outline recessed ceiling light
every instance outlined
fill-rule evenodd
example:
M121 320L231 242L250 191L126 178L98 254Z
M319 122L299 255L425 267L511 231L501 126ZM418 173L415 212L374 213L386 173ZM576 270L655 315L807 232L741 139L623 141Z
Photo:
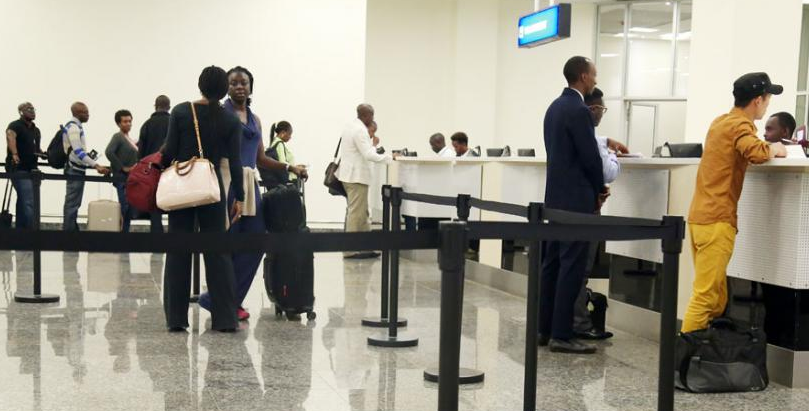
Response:
M628 30L632 32L643 33L653 33L659 31L658 29L649 28L641 27L633 27Z

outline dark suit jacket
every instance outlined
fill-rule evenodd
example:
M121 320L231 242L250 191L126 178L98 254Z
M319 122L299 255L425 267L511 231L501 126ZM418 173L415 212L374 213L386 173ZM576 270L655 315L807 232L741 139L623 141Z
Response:
M158 151L164 142L168 131L170 114L167 112L156 112L141 126L138 143L139 151L138 149L139 159Z
M561 95L549 106L544 119L544 138L547 155L547 174L545 198L545 205L550 208L577 212L590 213L596 211L598 194L604 190L603 168L594 133L594 126L590 111L576 90L566 88Z

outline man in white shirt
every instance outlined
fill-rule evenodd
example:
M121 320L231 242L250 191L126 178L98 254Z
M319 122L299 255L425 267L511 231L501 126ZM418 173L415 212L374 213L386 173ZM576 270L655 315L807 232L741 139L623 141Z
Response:
M439 157L446 158L456 157L456 154L454 148L446 145L445 136L441 133L435 133L430 137L429 142L432 149Z
M603 136L596 135L596 139L598 143L599 154L602 160L605 184L610 184L616 179L621 170L620 163L618 162L616 153L628 154L628 150L626 146L621 143ZM586 104L591 110L595 128L599 126L604 114L608 111L604 104L603 93L600 89L595 88L593 92L584 98Z
M587 279L586 277L574 307L574 322L573 327L575 338L591 340L598 340L610 338L613 334L605 330L601 324L594 324L590 315L589 307L591 291L587 287ZM604 180L605 184L612 183L620 173L621 169L616 153L628 153L627 147L618 142L596 134L599 153L602 161ZM584 102L591 111L594 126L598 127L607 109L604 104L603 92L596 87L593 92L584 97ZM591 242L588 254L588 275L592 271L599 248L599 242ZM606 305L600 308L593 302L596 309L606 309Z
M372 178L371 162L390 162L391 156L384 154L378 154L368 130L374 120L374 110L372 106L366 104L362 104L357 107L357 118L347 125L341 135L341 143L339 155L340 161L336 176L343 184L347 194L347 212L345 228L346 232L359 232L370 231L370 225L368 207L368 191ZM344 258L375 258L380 254L373 252L349 252L344 254Z
M451 140L453 148L457 157L463 157L469 155L468 141L468 136L463 132L456 132L451 136Z

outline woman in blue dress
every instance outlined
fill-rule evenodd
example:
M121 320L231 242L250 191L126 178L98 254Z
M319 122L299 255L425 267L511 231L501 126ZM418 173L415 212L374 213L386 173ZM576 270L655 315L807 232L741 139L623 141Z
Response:
M305 167L279 162L266 156L262 136L261 120L250 108L254 79L250 71L243 67L238 66L228 71L228 97L224 105L225 110L238 117L242 125L241 160L244 168L245 204L241 218L230 226L229 233L264 233L266 229L261 212L261 196L259 190L256 167L274 170L286 170L306 179L307 175ZM263 252L249 252L247 253L234 253L232 257L236 281L236 301L238 307L237 313L239 320L246 320L250 316L242 305L263 258ZM211 301L207 291L200 296L199 305L207 310ZM228 190L228 203L234 202L233 190Z

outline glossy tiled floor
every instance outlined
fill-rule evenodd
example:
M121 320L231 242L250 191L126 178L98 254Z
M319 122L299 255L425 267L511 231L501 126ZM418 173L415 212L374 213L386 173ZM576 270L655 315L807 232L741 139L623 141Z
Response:
M140 254L124 255L43 253L44 291L62 295L61 303L42 306L12 303L14 290L31 288L31 254L0 252L3 294L0 298L0 409L9 410L436 410L437 386L422 381L423 369L437 362L439 285L436 266L402 262L401 313L411 321L407 333L420 337L419 347L398 350L369 348L365 338L378 332L358 326L364 314L378 314L379 294L378 282L379 262L344 262L338 254L322 254L316 258L317 321L308 324L277 319L258 279L245 303L252 316L239 334L209 332L209 315L195 307L189 313L193 329L189 334L170 334L165 331L161 300L162 257ZM540 352L539 401L541 410L654 410L656 403L656 344L618 332L612 342L603 344L598 355L582 357ZM487 371L485 384L461 388L462 410L521 410L524 317L524 300L467 282L464 311L462 364ZM772 386L764 393L737 395L677 395L677 410L809 410L809 391Z

